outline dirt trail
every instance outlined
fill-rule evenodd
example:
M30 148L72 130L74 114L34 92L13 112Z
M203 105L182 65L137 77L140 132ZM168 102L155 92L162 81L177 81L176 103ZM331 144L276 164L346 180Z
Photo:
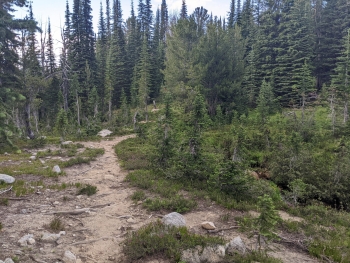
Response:
M74 253L78 258L77 262L84 263L96 262L100 263L111 262L118 262L122 259L121 245L127 230L136 229L152 221L156 220L156 216L142 209L131 201L130 196L135 190L122 181L127 173L120 168L113 147L120 142L133 136L123 136L108 140L104 139L99 142L90 142L84 143L85 147L104 148L105 154L89 165L80 165L65 169L66 175L59 178L57 183L87 183L98 187L98 193L90 197L84 195L76 196L76 189L70 188L62 191L44 190L28 197L28 200L12 202L10 206L6 207L0 206L0 221L6 226L0 233L0 260L18 255L20 262L44 262L48 263L61 262L64 251L68 250ZM204 230L200 228L200 223L207 220L215 222L218 228L225 228L233 223L233 218L240 212L228 211L212 203L202 202L195 210L185 215L188 226L193 231L201 234L205 234ZM46 231L44 225L49 223L55 217L50 213L60 211L72 211L78 209L94 207L79 215L64 215L60 217L66 226L66 235L62 236L56 243L41 242L41 237ZM307 255L280 245L276 245L273 255L282 259L287 263L318 262ZM18 246L18 240L28 233L34 236L36 243L27 248ZM246 238L242 234L235 231L222 231L221 235L229 240L239 235L244 239L248 247L252 246L252 241ZM231 213L231 222L223 223L219 216ZM159 258L141 262L164 263L168 262Z

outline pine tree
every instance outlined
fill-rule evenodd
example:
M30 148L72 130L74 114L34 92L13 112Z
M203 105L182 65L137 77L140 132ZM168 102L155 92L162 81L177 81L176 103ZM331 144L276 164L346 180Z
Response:
M182 5L180 13L180 18L183 19L187 19L188 16L187 11L187 6L185 0L182 0Z
M348 104L350 93L350 29L348 29L347 36L344 38L343 51L338 58L337 66L335 70L336 74L332 76L332 86L336 88L339 98L343 101L344 105L343 118L343 123L346 124L349 118L348 113Z
M235 23L236 18L235 9L235 0L231 0L230 9L230 11L228 15L228 28L233 28Z
M162 0L161 8L160 13L160 39L165 43L166 32L168 31L168 20L169 20L167 4L166 5L166 0Z
M257 110L260 115L262 122L265 123L268 116L275 112L276 108L276 101L271 84L265 81L265 79L264 79L261 86L258 99L257 101L258 105L257 106Z
M111 18L110 1L108 0L106 0L106 28L108 37L110 37L112 31L111 22Z
M48 28L47 32L48 36L47 45L46 57L47 71L49 74L53 74L56 68L55 57L53 45L53 41L52 37L50 19L48 23Z
M141 54L140 57L139 68L138 89L139 101L140 105L139 106L142 110L145 117L145 121L147 122L148 120L148 106L150 91L150 67L149 60L150 62L149 54L148 45L146 36L144 36Z

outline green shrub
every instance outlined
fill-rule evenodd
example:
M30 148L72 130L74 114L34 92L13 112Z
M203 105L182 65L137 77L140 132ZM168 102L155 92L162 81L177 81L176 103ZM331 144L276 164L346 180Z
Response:
M171 260L171 262L178 262L180 259L182 251L191 248L198 246L205 246L217 244L223 244L224 242L220 237L210 237L197 235L189 232L186 227L182 227L178 228L165 226L159 220L142 227L138 230L129 234L124 242L123 251L127 258L127 262L134 262L137 260L144 259L150 256L162 254Z
M135 191L131 197L132 200L135 201L141 201L145 199L146 197L145 193L143 191L139 190L137 191Z
M146 200L143 204L146 208L152 211L166 210L169 211L175 211L179 213L185 213L191 211L197 204L195 201L187 199L179 195L177 195L171 198L162 199L158 198L152 199L146 199Z
M49 224L50 225L46 225L45 227L55 232L59 232L64 230L65 228L65 226L61 219L58 217L54 217Z
M97 193L97 187L95 186L93 186L89 184L86 185L86 186L82 188L78 191L78 195L82 195L84 194L88 196L89 196L93 195Z

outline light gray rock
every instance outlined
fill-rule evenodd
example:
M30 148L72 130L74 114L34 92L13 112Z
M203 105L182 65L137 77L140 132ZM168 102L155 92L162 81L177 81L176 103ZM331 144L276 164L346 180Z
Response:
M105 129L104 130L100 130L102 131L98 132L97 136L98 135L102 137L105 137L111 135L113 132L109 130Z
M68 250L64 252L63 259L62 257L63 262L68 263L76 263L77 260L75 255L70 251L68 251Z
M52 171L56 173L61 173L61 170L59 166L57 165L54 166Z
M4 261L0 260L0 263L4 263Z
M202 253L200 257L201 262L205 262L216 263L223 261L222 260L225 256L225 247L221 245L217 245L215 246L209 246L204 248Z
M4 174L0 174L0 181L4 182L8 184L11 184L15 182L15 178L11 176Z
M27 241L28 244L31 245L35 244L36 242L34 238L29 238Z
M36 160L36 155L35 157L34 155L30 157L30 160Z
M201 246L195 246L197 247L193 249L189 249L182 252L181 259L182 262L191 263L201 263L201 262L200 258L199 253L201 253L203 249Z
M5 263L14 263L14 261L10 258L6 258L4 262Z
M53 242L57 241L61 236L66 234L66 232L64 231L62 231L57 234L52 234L47 232L43 233L41 240L44 242L50 243Z
M186 222L184 217L180 214L176 212L171 212L173 213L168 214L163 217L162 222L166 225L178 227L181 227L186 226Z
M218 263L222 261L222 260L225 256L225 247L221 245L215 245L213 246L209 246L204 248L204 250L201 246L197 246L196 248L183 251L181 257L181 261L183 261L187 263L208 263L206 262L214 263Z
M28 234L22 237L18 240L18 244L23 247L26 246L28 246L28 241L29 239L33 239L33 235L32 234Z
M74 143L71 141L66 141L61 143L63 144L61 145L69 145Z
M213 222L210 222L206 221L202 223L201 224L202 228L208 230L215 230L216 228Z
M233 238L229 243L228 242L225 246L227 255L228 254L230 254L232 255L236 253L243 254L247 253L246 252L246 247L240 236Z

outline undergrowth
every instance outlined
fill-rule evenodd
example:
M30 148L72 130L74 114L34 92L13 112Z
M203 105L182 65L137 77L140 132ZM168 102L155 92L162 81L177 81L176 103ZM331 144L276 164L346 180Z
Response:
M140 259L144 259L151 256L163 254L173 262L177 262L181 259L181 251L198 246L205 246L219 244L224 244L224 241L218 237L202 236L190 233L186 227L180 227L180 228L164 225L159 221L157 221L144 226L134 232L129 233L124 242L123 251L127 258L128 262L133 262Z

